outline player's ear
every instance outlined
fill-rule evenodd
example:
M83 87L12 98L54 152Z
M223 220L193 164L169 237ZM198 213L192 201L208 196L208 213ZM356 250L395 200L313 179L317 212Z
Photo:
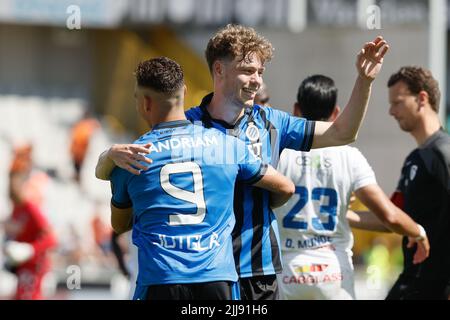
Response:
M293 106L293 114L294 116L301 117L302 115L300 108L300 106L298 102L295 102Z
M147 113L151 112L152 105L153 103L153 99L149 96L145 95L144 98L144 111Z
M422 107L429 103L429 96L427 92L423 90L421 91L420 91L418 95L418 99L419 107Z
M329 119L329 121L335 121L338 116L340 112L340 107L337 105L336 105Z
M187 86L185 85L183 86L184 94L183 93L184 97L186 96L187 92Z
M224 66L225 68L223 61L219 60L215 60L212 67L213 72L213 76L216 76L220 78L223 76L224 72Z

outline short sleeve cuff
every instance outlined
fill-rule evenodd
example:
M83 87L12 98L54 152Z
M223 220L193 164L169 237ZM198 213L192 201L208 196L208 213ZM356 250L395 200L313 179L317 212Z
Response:
M111 200L111 204L115 207L119 209L127 209L132 207L132 205L131 201L127 203L119 203L115 201L114 201L113 197Z
M369 175L365 177L360 179L354 183L354 190L357 190L364 187L369 186L367 185L377 184L376 178L375 175Z
M298 149L300 151L310 151L312 146L314 135L316 122L314 121L306 121L305 126L305 131L304 138Z
M253 185L254 184L261 180L262 178L266 173L268 168L268 164L265 164L261 163L261 165L259 169L253 176L248 179L242 181L245 182L247 184Z

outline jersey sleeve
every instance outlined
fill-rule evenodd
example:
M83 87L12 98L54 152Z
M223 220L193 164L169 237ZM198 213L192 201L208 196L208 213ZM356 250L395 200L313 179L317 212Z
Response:
M441 134L430 147L419 148L419 155L425 166L430 175L434 177L440 183L444 190L446 190L450 195L450 136L442 131L438 133Z
M286 148L301 151L309 151L311 148L313 140L315 127L315 121L310 121L303 118L292 116L285 112L268 107L263 108L267 113L270 122L272 122L279 135L279 147L280 153Z
M248 184L253 184L260 180L264 174L267 169L267 165L263 164L261 159L256 156L253 151L250 150L243 141L233 138L236 144L238 153L238 162L237 162L239 169L237 179L244 182Z
M348 160L350 164L352 178L353 190L357 190L368 185L377 183L376 180L375 174L373 170L366 159L359 150L355 148L351 148L350 156Z
M121 209L126 209L132 207L132 203L127 188L127 182L129 178L129 174L124 170L116 167L111 174L111 185L112 197L111 202L114 207Z
M431 172L434 177L438 180L446 191L450 194L450 145L448 150L439 150L441 149L434 150L432 159Z

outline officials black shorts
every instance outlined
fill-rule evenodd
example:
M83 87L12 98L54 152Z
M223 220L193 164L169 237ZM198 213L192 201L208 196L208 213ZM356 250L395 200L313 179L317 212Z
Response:
M265 276L258 276L246 278L239 278L241 300L245 300L255 300L253 301L262 300L279 300L279 293L276 275L269 275Z
M133 299L138 300L239 300L239 288L237 283L228 281L218 281L216 282L182 284L153 285L147 286L137 286L135 294Z
M448 284L447 280L436 280L422 279L413 277L409 277L401 274L399 278L396 282L388 294L385 300L445 300L449 299Z

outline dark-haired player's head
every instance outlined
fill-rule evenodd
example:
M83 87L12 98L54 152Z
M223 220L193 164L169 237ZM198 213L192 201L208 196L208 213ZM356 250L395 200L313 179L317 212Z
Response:
M294 106L294 115L303 117L309 120L322 121L333 121L337 116L339 112L339 108L337 106L337 97L338 91L332 79L323 75L312 75L314 76L307 77L300 85L297 96L297 101Z
M138 113L147 121L152 124L171 120L172 115L179 115L184 112L184 98L186 90L184 79L183 71L180 65L174 61L166 57L158 57L139 63L135 71L136 82L135 95Z

